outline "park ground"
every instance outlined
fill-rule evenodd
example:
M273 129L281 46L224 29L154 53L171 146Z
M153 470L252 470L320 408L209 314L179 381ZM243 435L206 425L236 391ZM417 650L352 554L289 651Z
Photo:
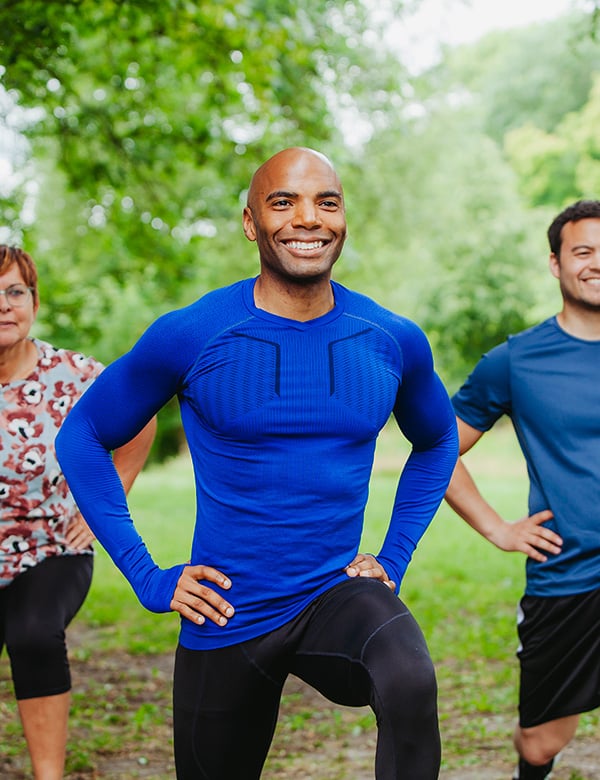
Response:
M429 530L413 584L408 583L409 603L418 607L429 636L438 635L432 647L439 683L439 706L443 748L442 780L511 780L514 764L511 736L516 714L517 663L514 654L514 604L521 591L520 578L510 583L513 570L521 574L522 563L482 542L463 524L440 520ZM86 617L79 614L68 631L73 683L73 700L66 780L175 780L172 753L171 686L173 655L170 639L157 645L161 652L150 652L149 623L138 624L145 611L132 609L121 590L112 591L112 566L97 558L95 580L99 588ZM264 780L372 780L377 725L369 708L350 709L334 705L293 677L285 687L277 730L263 776ZM12 691L8 662L5 652L0 658L0 780L24 780L31 776ZM484 484L499 491L494 500L523 502L522 494L507 490L517 477L514 437L510 429L496 432L493 441L482 443L472 467ZM139 499L146 501L145 516L157 513L155 547L166 544L162 519L166 510L172 512L173 485L183 504L184 486L192 483L188 468L177 461L140 475ZM552 780L600 780L600 714L585 715L576 738L564 752ZM393 436L383 437L376 464L374 497L382 497L385 517L402 463ZM506 504L507 516L517 516L518 509ZM116 616L120 598L125 601L124 611ZM469 560L468 578L463 571L462 560ZM418 596L426 587L428 598L418 602ZM137 633L144 641L132 642Z
M173 657L171 653L151 656L114 651L87 652L94 644L93 630L75 622L70 637L74 698L78 704L70 729L68 780L164 780L174 777L171 739L170 694ZM265 780L372 780L376 730L370 710L366 708L352 709L333 705L296 678L290 678L285 688L278 728L264 774ZM493 715L480 712L466 713L460 707L458 686L451 682L462 677L440 669L440 712L444 745L444 765L439 780L510 780L514 763L509 745L513 713L508 711ZM3 655L0 666L0 776L4 780L24 780L29 777L25 750L15 712L7 662ZM600 733L594 725L578 737L564 753L552 780L600 780Z

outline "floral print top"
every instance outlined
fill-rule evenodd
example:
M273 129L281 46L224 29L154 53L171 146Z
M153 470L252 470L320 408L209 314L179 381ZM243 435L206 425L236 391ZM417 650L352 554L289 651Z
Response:
M77 508L56 459L54 440L64 418L77 400L104 368L98 361L69 350L55 348L43 341L33 339L39 355L37 366L26 379L15 380L0 386L0 587L8 585L22 572L51 556L91 553L91 548L83 551L73 548L66 542L65 531L77 514Z

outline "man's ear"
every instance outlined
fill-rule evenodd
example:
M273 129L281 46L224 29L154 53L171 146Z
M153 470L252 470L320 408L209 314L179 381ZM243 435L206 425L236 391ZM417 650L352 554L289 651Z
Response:
M556 279L560 278L560 263L559 258L554 254L556 253L551 253L549 257L549 267L552 274Z
M246 236L248 240L252 241L256 241L256 233L253 216L250 207L246 206L243 211L243 229Z

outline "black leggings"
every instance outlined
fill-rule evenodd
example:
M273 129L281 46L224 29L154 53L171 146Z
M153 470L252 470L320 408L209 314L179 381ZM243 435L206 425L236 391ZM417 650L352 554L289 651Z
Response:
M274 733L283 685L289 672L304 680L333 702L348 706L370 705L377 716L378 734L375 770L377 780L437 780L440 763L440 742L437 712L437 688L433 666L421 630L404 604L381 582L356 577L338 585L315 600L302 614L276 631L241 644L210 651L195 651L179 646L176 655L174 681L174 739L177 780L258 780Z
M16 698L20 700L60 694L70 690L71 682L65 637L66 628L81 606L87 594L91 583L93 567L93 556L85 553L80 555L51 557L17 576L13 582L0 590L0 653L5 643L9 654Z

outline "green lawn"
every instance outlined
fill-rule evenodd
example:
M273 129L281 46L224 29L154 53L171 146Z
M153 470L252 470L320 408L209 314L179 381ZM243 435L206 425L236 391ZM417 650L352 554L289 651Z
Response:
M423 628L439 671L440 685L462 686L461 707L468 710L510 706L515 702L516 668L514 653L516 644L515 610L524 582L524 560L521 555L502 553L478 536L444 504L419 546L402 586L402 595ZM103 650L118 647L134 653L153 653L173 650L177 638L178 616L150 614L139 605L127 583L103 552L99 549L92 590L78 619L101 631L96 634ZM183 457L143 472L131 493L131 504L139 529L158 563L165 566L187 559L193 525L194 503L191 468L188 459ZM510 429L504 426L482 440L469 462L485 493L507 517L516 519L524 514L526 505L526 483L524 468ZM384 432L379 445L368 510L363 549L376 550L386 529L399 471L408 451L402 437L392 428ZM456 676L458 666L469 673Z
M488 764L490 757L507 765L513 760L510 736L516 715L517 679L515 610L524 585L524 556L500 551L478 536L444 504L421 542L403 583L401 594L424 630L437 668L445 770ZM68 769L70 778L89 777L101 755L109 756L112 763L123 754L148 755L154 740L164 753L170 736L170 682L153 670L149 678L139 672L153 667L162 652L172 654L177 641L178 616L149 614L138 603L129 586L103 551L99 548L91 592L75 623L84 631L83 639L72 651L83 676L73 702ZM129 497L136 523L156 561L165 567L188 559L194 516L193 479L189 459L182 457L144 471ZM359 712L350 720L332 708L314 713L285 700L276 737L277 750L269 760L267 777L297 777L285 769L294 762L294 734L299 745L313 738L315 746L337 740L342 745L355 739L357 734L372 735L376 729L371 712ZM502 426L484 438L467 460L485 495L507 518L516 519L525 514L527 484L524 466L510 427ZM362 549L376 551L385 533L399 473L408 451L400 434L391 427L384 432L378 446ZM24 753L14 702L7 689L0 699L0 739L10 746L10 761L21 761ZM585 715L580 732L593 740L598 736L598 714ZM0 664L0 678L9 679L5 654ZM130 660L133 653L140 660L134 666Z
M420 544L403 583L402 595L421 623L435 658L466 653L487 657L514 643L514 609L523 585L524 561L520 555L502 553L478 536L444 504ZM182 457L144 471L134 486L130 500L137 527L159 565L168 566L185 560L189 554L194 516L193 478L189 459ZM159 652L173 647L178 627L176 615L151 615L139 606L128 585L103 552L99 549L92 589L79 617L90 625L106 627L106 642L117 643L132 652ZM526 511L526 481L521 459L509 428L501 428L480 443L470 462L486 494L507 517L518 518ZM363 550L376 550L385 534L400 468L407 454L406 445L400 434L391 427L384 432L378 447L365 528Z

